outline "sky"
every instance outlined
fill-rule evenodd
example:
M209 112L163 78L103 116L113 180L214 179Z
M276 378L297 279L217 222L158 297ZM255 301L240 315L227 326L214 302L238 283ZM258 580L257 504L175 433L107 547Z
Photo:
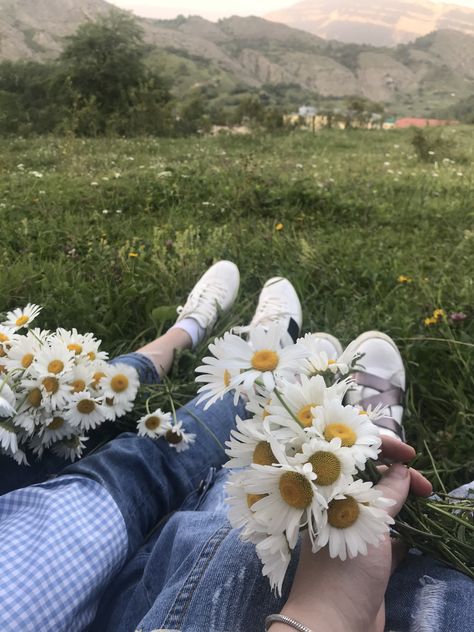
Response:
M171 19L180 14L196 14L210 20L214 20L232 15L264 15L269 12L287 7L296 4L297 0L179 0L173 0L107 0L111 3L145 17L150 17L166 19ZM474 0L452 0L445 3L463 5L474 9ZM441 4L443 0L432 0Z

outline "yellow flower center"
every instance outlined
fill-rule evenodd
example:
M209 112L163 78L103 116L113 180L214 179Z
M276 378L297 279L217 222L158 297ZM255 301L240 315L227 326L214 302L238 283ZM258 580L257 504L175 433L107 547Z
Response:
M303 427L311 427L313 420L313 416L311 412L311 408L313 408L316 404L310 403L299 410L296 416L299 421Z
M286 472L280 477L279 486L280 494L283 500L290 506L297 509L305 509L312 503L313 494L310 482L301 474L297 472Z
M47 429L52 430L57 430L61 428L64 424L65 422L63 418L59 417L54 417L50 424L47 425Z
M4 365L0 365L0 374L5 373L6 373L6 366Z
M171 430L168 430L165 436L166 439L168 443L173 444L175 445L180 443L181 442L183 437L182 437L181 433L177 433L170 429Z
M6 355L6 353L2 347L0 347L0 357L5 357Z
M102 378L105 377L105 373L99 371L99 372L94 373L93 377L93 381L92 386L97 389Z
M317 451L307 461L312 464L313 470L317 475L316 484L324 486L330 485L337 481L341 472L341 464L338 458L333 453L325 451Z
M230 383L231 377L231 376L230 372L226 369L224 372L223 378L225 387L228 387Z
M87 353L88 358L92 361L94 361L96 358L96 354L92 351L91 351Z
M332 365L336 364L336 360L332 359L329 359L328 362L328 366L332 366Z
M109 406L113 406L114 404L114 398L106 398L105 401L106 405Z
M48 376L44 380L43 378L42 384L46 391L50 394L55 394L59 389L59 382L57 378Z
M269 443L265 441L260 441L256 446L254 450L253 455L252 462L256 464L263 465L272 465L276 460L273 453Z
M161 423L161 419L157 416L150 416L145 422L145 426L150 430L155 430L159 427Z
M64 363L60 360L54 360L49 363L47 368L49 373L58 374L64 370Z
M67 344L67 349L74 352L76 355L80 355L82 353L83 349L81 345L76 343L72 343L68 345Z
M24 325L29 321L29 317L25 315L22 315L15 321L15 325L18 327L22 327Z
M249 508L250 509L255 503L264 498L268 495L266 494L247 494L247 504Z
M77 404L77 410L82 414L90 414L95 410L95 406L96 406L94 401L89 399L82 399L84 400L80 400Z
M9 339L7 335L1 332L0 333L0 343L3 343L8 341Z
M353 497L349 496L342 500L334 500L329 503L328 512L328 521L331 526L340 529L348 528L357 521L360 511L357 501Z
M342 423L334 423L328 425L324 431L324 435L325 439L329 442L336 437L341 439L342 446L349 447L353 446L357 439L355 432L348 426Z
M25 354L21 360L21 364L24 369L25 369L29 368L33 361L34 357L34 355L30 353L26 354Z
M114 392L119 393L123 392L127 389L129 385L129 381L127 377L123 374L117 374L112 378L111 383L111 387Z
M72 390L74 393L78 393L83 391L87 388L86 387L85 381L81 379L76 379L78 380L74 380L71 384Z
M28 401L33 407L38 408L41 404L42 396L41 392L39 388L34 388L33 390L29 392L28 397Z
M273 371L278 365L279 361L279 357L277 353L273 351L269 350L261 350L256 352L255 352L251 360L251 364L254 369L258 371Z

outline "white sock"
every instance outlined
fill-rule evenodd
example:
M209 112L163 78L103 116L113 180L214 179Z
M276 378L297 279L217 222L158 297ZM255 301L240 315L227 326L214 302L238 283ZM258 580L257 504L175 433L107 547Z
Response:
M192 343L193 350L199 343L203 338L205 333L205 329L194 318L188 317L190 318L185 318L177 323L170 328L172 329L177 328L183 330L191 337Z

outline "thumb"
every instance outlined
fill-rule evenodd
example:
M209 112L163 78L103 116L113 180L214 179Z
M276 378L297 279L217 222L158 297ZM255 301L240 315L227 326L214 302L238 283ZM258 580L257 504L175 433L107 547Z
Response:
M391 499L395 501L392 506L387 508L388 513L394 518L399 513L407 497L410 485L410 477L408 468L401 464L396 463L389 467L375 488L383 493L384 497Z

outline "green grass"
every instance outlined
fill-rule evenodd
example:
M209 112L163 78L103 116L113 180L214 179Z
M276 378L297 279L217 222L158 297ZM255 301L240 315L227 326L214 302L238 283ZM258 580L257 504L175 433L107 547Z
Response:
M427 441L447 488L474 478L474 450L473 269L474 237L472 195L474 130L467 128L449 128L442 133L463 160L443 162L443 155L433 157L439 164L418 163L410 142L411 132L325 132L318 134L182 140L104 140L50 139L3 141L0 151L0 312L32 301L45 306L41 324L52 328L58 325L95 332L113 354L150 339L167 325L175 306L183 301L192 283L214 259L230 258L240 266L242 281L239 303L230 322L245 322L251 315L260 287L270 275L287 275L302 297L305 330L327 330L346 343L365 329L381 329L394 337L402 350L409 377L407 424L409 438L423 454L418 463L435 480L423 443ZM447 320L427 329L422 322L436 308L467 313L468 319L456 325ZM195 359L186 354L178 362L173 377L177 391L191 380ZM396 282L400 273L413 277L409 285ZM281 221L284 230L274 230Z

